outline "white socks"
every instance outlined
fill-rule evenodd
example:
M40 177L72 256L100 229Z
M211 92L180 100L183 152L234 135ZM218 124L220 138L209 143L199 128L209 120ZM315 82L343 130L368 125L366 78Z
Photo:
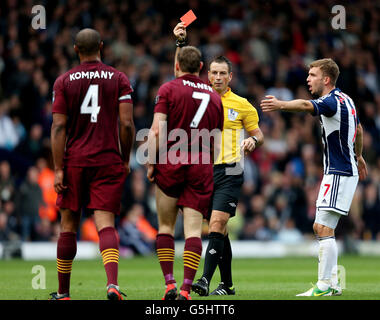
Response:
M335 288L337 287L339 283L338 278L338 267L339 266L335 265L332 270L331 281L331 287Z
M331 279L332 281L333 270L334 268L334 283L336 280L336 273L338 253L335 237L331 236L332 237L323 237L319 238L319 253L318 276L318 280L317 285L320 290L327 290L332 284Z

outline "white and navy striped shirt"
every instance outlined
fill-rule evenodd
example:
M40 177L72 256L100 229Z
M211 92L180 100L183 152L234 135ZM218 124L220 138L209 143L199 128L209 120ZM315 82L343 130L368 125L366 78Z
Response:
M357 127L359 123L354 102L350 97L339 89L335 88L330 93L315 100L311 100L314 107L314 115L320 118L322 133L322 140L324 148L324 174L333 174L347 176L353 176L358 175L357 163L354 146L356 135Z

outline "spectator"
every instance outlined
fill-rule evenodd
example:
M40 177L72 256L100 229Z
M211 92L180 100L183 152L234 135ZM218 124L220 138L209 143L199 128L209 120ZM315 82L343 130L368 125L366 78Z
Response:
M293 219L289 218L284 225L278 232L276 237L274 238L278 241L280 241L284 243L297 243L303 240L302 232L298 229L297 229Z
M372 240L380 240L380 209L379 190L373 182L368 183L364 188L363 207L363 218L365 225L365 230L368 236Z
M4 212L0 211L0 243L4 241L9 241L11 238L11 232L8 226L8 218L6 214Z
M52 240L54 235L52 226L51 221L47 218L44 218L40 219L36 226L36 235L34 240L37 241L50 241Z
M0 148L2 148L11 151L17 146L20 141L20 137L14 124L11 119L8 115L7 105L8 101L2 101L4 102L0 102Z
M34 162L36 161L41 154L43 147L43 129L41 124L37 123L33 124L29 132L28 136L17 148L20 154L24 156L26 158Z
M262 214L259 214L249 220L244 226L242 231L239 237L240 240L258 240L265 241L272 240L273 238L273 231L268 228L266 219L265 218Z
M152 230L152 228L149 224L144 217L143 212L143 207L138 204L134 204L122 222L120 227L118 231L120 236L120 246L125 247L132 249L135 254L144 255L149 255L153 253L154 249L156 230Z
M95 224L93 216L86 218L81 227L81 240L86 241L91 241L97 243L99 242L99 238L97 230Z
M43 199L42 191L38 183L38 169L35 167L30 167L28 170L26 179L21 185L17 196L16 197L16 204L18 215L20 219L21 225L21 237L23 241L32 240L35 235L37 223L40 221L39 214L40 206L45 206Z
M52 169L48 167L48 161L44 158L41 157L37 159L36 165L39 171L38 179L38 183L42 191L43 196L43 200L46 206L40 206L39 215L41 219L47 219L51 222L57 221L58 215L58 210L56 205L56 201L57 195L54 189L54 173Z
M5 201L7 202L3 202L2 207L3 212L7 215L7 225L11 232L16 234L19 236L19 220L16 214L16 210L14 201Z
M14 200L15 186L15 182L13 177L11 174L11 169L10 165L8 161L5 160L0 162L0 201L3 202Z

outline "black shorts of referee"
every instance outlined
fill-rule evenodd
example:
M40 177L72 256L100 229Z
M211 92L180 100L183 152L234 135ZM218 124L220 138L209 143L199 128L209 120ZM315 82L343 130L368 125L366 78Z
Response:
M235 216L239 198L240 198L241 188L244 181L243 170L239 163L234 163L232 164L220 164L214 165L213 170L214 189L213 191L212 206L209 211L208 220L210 220L211 216L212 210L216 210L224 212L229 213L231 217Z

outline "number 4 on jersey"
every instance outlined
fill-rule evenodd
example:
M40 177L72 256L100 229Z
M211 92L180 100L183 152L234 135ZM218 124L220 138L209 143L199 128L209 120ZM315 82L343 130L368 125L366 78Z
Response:
M97 117L100 110L100 106L98 106L98 86L97 84L94 84L90 85L83 101L80 110L81 114L91 114L91 120L92 124L97 122Z

